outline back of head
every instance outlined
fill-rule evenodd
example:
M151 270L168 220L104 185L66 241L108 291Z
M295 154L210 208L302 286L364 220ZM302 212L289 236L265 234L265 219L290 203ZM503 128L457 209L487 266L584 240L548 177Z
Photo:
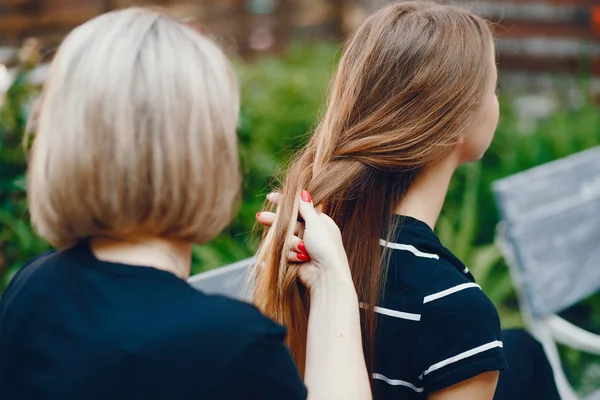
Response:
M257 270L256 303L268 315L289 326L289 343L293 354L302 369L306 342L307 300L296 282L297 268L286 261L289 238L294 226L299 194L303 188L311 193L313 201L335 220L341 229L359 299L366 304L375 305L385 277L385 265L378 242L386 229L391 216L414 179L424 167L445 157L477 123L493 69L493 37L485 21L463 9L429 2L401 2L384 8L369 18L347 43L332 85L327 109L307 146L289 168L282 190L285 196L279 206L277 223L264 238L258 257L261 268ZM363 320L363 333L367 349L372 349L376 317L372 311Z
M226 57L216 45L192 28L158 11L134 8L102 14L78 27L68 35L57 52L41 97L32 118L35 135L28 172L29 205L33 224L41 236L57 247L66 247L90 236L141 234L188 242L203 243L215 236L232 218L239 189L239 176L236 131L239 104L237 84Z

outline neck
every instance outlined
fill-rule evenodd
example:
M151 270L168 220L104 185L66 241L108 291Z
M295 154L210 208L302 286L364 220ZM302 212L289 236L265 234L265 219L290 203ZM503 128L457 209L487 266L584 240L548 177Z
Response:
M182 279L188 279L191 269L191 257L192 245L189 243L177 242L155 237L133 236L121 237L101 236L91 238L90 244L91 250L98 259L103 261L130 265L142 267L150 267L169 272Z
M448 190L449 184L454 172L459 165L457 157L453 156L449 156L423 170L417 177L410 187L407 193L396 210L397 214L413 217L424 222L433 230L442 208Z

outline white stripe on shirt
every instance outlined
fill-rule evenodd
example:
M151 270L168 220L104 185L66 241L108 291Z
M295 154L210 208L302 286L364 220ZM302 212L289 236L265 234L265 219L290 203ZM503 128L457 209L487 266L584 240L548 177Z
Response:
M401 319L416 321L421 321L421 315L419 314L398 311L377 306L374 307L374 312L385 315ZM358 305L363 309L367 309L367 306L362 302Z
M472 283L467 283L461 284L439 292L429 295L424 297L423 304L425 304L452 294L469 288L477 288L481 289L479 285L471 282Z
M436 254L422 252L417 249L411 245L403 244L388 242L380 238L380 245L393 249L399 250L403 250L411 252L414 255L418 257L434 259L439 259L439 256Z
M500 341L492 341L492 342L482 345L454 356L447 359L431 365L428 369L424 371L424 376L432 372L442 368L448 365L459 361L477 354L490 350L494 348L503 347L503 343Z
M421 315L419 314L410 313L398 311L380 307L379 306L375 306L374 311L377 313L398 318L403 319L416 321L420 321L421 319Z
M383 375L378 373L374 373L373 375L373 379L381 380L393 386L404 386L410 388L416 392L418 393L422 393L424 391L424 387L417 387L409 382L401 380L395 379L390 379Z

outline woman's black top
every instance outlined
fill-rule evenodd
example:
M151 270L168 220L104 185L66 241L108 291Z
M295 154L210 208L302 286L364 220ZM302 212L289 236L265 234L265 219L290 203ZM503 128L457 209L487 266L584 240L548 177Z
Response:
M284 342L285 329L266 318L253 306L219 296L207 295L197 291L171 273L152 268L104 262L95 258L86 242L68 250L49 253L33 261L16 275L0 299L0 400L71 399L75 400L112 399L306 399L307 392Z
M391 251L384 294L375 310L378 314L378 325L373 382L376 400L399 399L426 399L428 393L435 392L489 371L505 370L506 363L502 348L500 320L496 308L477 284L466 266L441 244L434 232L424 223L413 218L396 216L398 229L389 241L384 240L380 243Z

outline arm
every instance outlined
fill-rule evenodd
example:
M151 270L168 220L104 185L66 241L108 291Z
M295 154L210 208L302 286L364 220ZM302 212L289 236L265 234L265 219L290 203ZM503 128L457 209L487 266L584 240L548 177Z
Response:
M301 215L305 222L304 245L311 260L302 266L300 272L300 280L310 291L310 309L308 329L305 375L305 383L308 388L310 400L343 400L364 400L372 398L369 378L363 352L358 298L353 283L340 231L334 221L324 214L317 213L310 201L310 197L303 196L299 209Z
M326 215L317 213L307 193L303 193L304 200L300 202L299 210L304 222L304 230L303 241L296 236L292 240L293 250L288 258L290 262L304 262L300 269L300 280L310 292L310 309L308 325L305 374L305 382L310 400L368 400L372 398L370 383L363 352L358 299L351 276L348 262L339 229L333 220ZM276 220L276 213L262 212L257 217L259 223L270 227ZM267 198L276 204L281 195L272 193ZM302 252L304 257L298 258ZM297 231L302 229L297 225Z
M305 376L305 383L309 391L309 400L331 399L358 400L371 399L370 384L363 354L358 300L353 286L334 288L330 287L325 290L312 289L308 331Z
M494 396L499 375L499 371L493 371L491 372L486 372L447 388L428 395L428 400L492 400Z

